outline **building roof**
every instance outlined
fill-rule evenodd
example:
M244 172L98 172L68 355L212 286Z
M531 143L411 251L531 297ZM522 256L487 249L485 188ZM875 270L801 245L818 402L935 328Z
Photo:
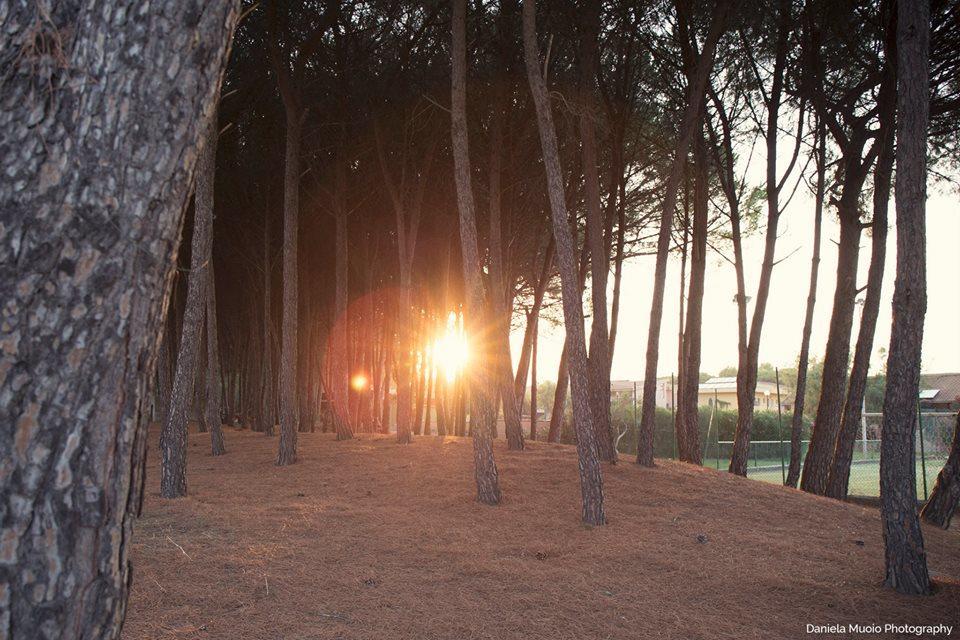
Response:
M920 399L930 402L941 402L945 403L954 402L960 402L960 373L942 373L938 374L923 374L922 381L923 388L920 394Z
M641 391L644 385L644 380L611 380L611 392L620 392L633 391L635 384L638 391ZM662 376L657 378L657 382L670 382L670 376Z
M737 388L737 382L735 377L715 377L709 379L705 382L700 383L699 390L700 394L707 394L715 392L721 393L728 392L735 392ZM757 381L756 391L765 395L771 395L776 393L777 387L776 383L764 381ZM784 400L792 396L793 390L781 383L780 388L781 399Z
M715 390L719 392L724 391L736 391L737 386L736 377L715 377L707 380L699 385L700 392L706 392Z

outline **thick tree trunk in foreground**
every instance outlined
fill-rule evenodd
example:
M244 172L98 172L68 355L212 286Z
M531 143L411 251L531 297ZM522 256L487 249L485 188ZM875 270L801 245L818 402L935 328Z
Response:
M550 103L544 79L541 73L535 26L535 0L523 0L523 36L526 68L536 113L546 175L557 258L561 277L563 312L570 366L570 379L579 462L583 522L590 525L603 525L606 521L603 504L603 484L592 416L581 289L578 279L575 248L568 220L561 165Z
M453 0L452 31L451 130L456 181L463 270L467 306L464 316L467 323L467 335L474 338L481 336L484 319L484 297L470 166L466 109L466 0ZM470 369L471 411L471 425L478 501L490 505L499 504L501 498L497 469L494 458L491 435L491 426L496 417L494 392L496 381L492 373L491 349L487 347ZM481 347L485 342L479 339L474 346Z
M670 238L678 187L687 158L687 153L700 121L704 97L713 63L717 43L725 27L729 4L728 0L718 0L714 9L709 32L697 64L694 80L688 87L686 105L671 169L665 187L658 239L653 291L651 298L650 319L647 340L644 382L637 456L637 463L646 466L653 466L653 436L655 424L657 370L659 351L659 343Z
M216 311L216 297L212 247L213 243L214 194L218 129L217 111L215 111L208 128L206 143L198 161L196 189L196 203L197 215L205 217L209 222L209 237L203 258L205 262L206 282L204 301L204 309L206 336L206 355L204 367L206 371L205 408L205 419L211 438L211 452L215 457L224 454L225 448L221 420L221 376Z
M960 413L957 413L951 449L946 463L939 473L934 487L928 501L921 511L921 517L926 521L944 529L949 527L952 517L960 504Z
M924 318L926 310L926 278L925 227L927 130L929 117L929 0L898 0L897 48L898 74L896 165L897 169L895 197L897 233L896 277L893 301L893 314L883 415L880 469L881 512L885 549L885 584L903 594L930 594L930 582L916 505L915 430Z
M809 285L797 372L797 378L794 408L791 420L791 443L789 467L785 484L791 487L796 487L800 476L802 433L807 377L809 362L809 351L819 270L823 204L825 195L825 176L826 168L825 143L826 129L822 122L818 126L816 155L817 161L817 170L814 218L813 249Z
M64 4L48 14L38 2L6 4L0 54L4 77L0 113L0 236L0 293L4 302L0 332L0 392L8 418L0 429L0 501L5 507L0 533L1 635L15 640L40 638L99 639L119 637L131 575L128 555L139 484L139 453L145 445L143 413L170 288L175 252L199 144L207 121L238 9L235 2L210 2L199 12L193 6L89 1ZM39 37L53 50L36 49ZM177 68L175 83L166 73Z
M284 192L282 250L282 311L279 389L280 407L280 433L277 462L280 466L296 463L297 427L297 355L298 311L298 245L300 133L302 120L299 110L288 107L286 111L286 132L284 167Z

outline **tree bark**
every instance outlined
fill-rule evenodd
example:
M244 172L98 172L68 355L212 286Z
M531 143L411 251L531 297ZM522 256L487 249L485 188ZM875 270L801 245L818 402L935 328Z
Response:
M464 313L468 337L474 337L473 346L481 351L477 360L470 369L471 417L477 498L481 503L491 505L499 504L501 496L491 437L491 424L496 418L493 391L497 380L490 370L492 365L490 349L483 349L484 341L480 340L484 319L484 297L471 176L466 108L466 0L453 0L452 28L451 131L454 160L466 308Z
M946 463L939 473L934 487L928 501L921 511L921 516L924 520L941 528L945 529L949 528L952 517L960 504L960 412L957 415L950 453Z
M226 451L223 436L221 407L222 385L219 348L217 328L215 287L211 259L206 299L207 365L205 414L211 437L211 452L213 456L223 455Z
M597 449L591 405L581 289L578 279L575 248L568 220L561 165L550 103L544 79L541 73L535 26L535 0L523 0L523 36L527 73L536 112L547 182L557 259L560 271L566 343L569 351L571 395L573 399L574 419L578 450L583 522L589 525L603 525L606 521L603 504L603 484Z
M791 3L787 0L781 0L778 4L778 38L767 115L765 138L766 148L766 172L767 222L764 252L753 313L746 345L741 344L738 355L737 388L738 407L736 427L729 471L745 477L753 422L761 337L774 267L779 218L781 214L779 194L792 167L792 161L782 178L778 176L778 141L782 135L779 129L779 115L784 87L791 22ZM741 294L738 298L741 316L746 317L746 298ZM802 131L803 107L801 103L797 136L799 141ZM743 278L741 262L738 283ZM742 261L742 251L738 252Z
M390 390L394 367L394 355L396 339L393 329L393 322L388 319L384 319L384 347L385 351L383 385L381 406L382 410L380 429L383 434L389 433L390 425Z
M538 333L539 315L533 317L532 354L530 368L530 439L535 442L537 434L537 412L538 394L537 365Z
M171 352L173 340L172 336L173 328L170 321L165 318L162 327L163 335L159 347L157 367L157 377L156 402L159 409L159 415L155 417L162 426L166 423L170 405L172 389L172 373Z
M686 105L671 169L666 182L658 237L656 261L646 352L645 375L642 399L641 420L638 442L637 462L644 466L654 466L653 453L653 438L655 422L657 370L660 332L671 230L677 196L677 190L690 146L699 123L709 76L713 65L717 42L724 30L728 12L729 0L718 0L714 9L707 38L697 64L694 80L688 87Z
M296 463L297 427L297 345L298 323L298 245L300 138L302 114L296 107L288 106L286 110L286 129L284 167L284 188L282 260L282 313L279 393L280 397L280 435L276 465L282 466Z
M206 254L202 257L205 262L206 280L205 293L203 302L205 310L206 348L205 361L206 379L205 416L211 439L211 452L213 456L224 455L225 449L221 419L221 377L216 312L216 298L212 248L213 244L214 193L218 131L218 119L216 110L211 119L206 136L206 143L198 161L196 191L196 205L197 215L207 218L209 238L206 244Z
M591 267L591 294L592 316L589 343L588 371L593 424L600 459L615 464L617 460L610 423L610 365L607 305L607 285L609 266L609 256L604 234L604 222L601 206L597 145L595 99L598 65L598 41L600 25L600 0L590 0L582 4L579 51L580 97L579 129L580 133L586 209Z
M808 292L797 372L796 392L793 413L791 420L791 449L789 467L785 485L795 488L799 479L802 453L801 448L807 374L809 365L809 351L819 271L823 205L825 194L826 152L826 128L822 123L818 123L816 150L817 168L814 219L813 250Z
M348 293L348 262L347 219L340 200L343 194L342 175L342 168L337 166L337 192L338 208L335 223L335 243L336 247L335 266L335 305L331 341L333 346L330 383L327 387L333 406L332 416L337 440L353 439L353 432L349 421L350 371L348 360L349 323L347 303Z
M565 411L566 400L569 386L569 353L565 335L565 338L558 368L557 381L554 396L548 433L548 441L557 443L561 442L562 427ZM589 242L585 241L581 249L579 268L579 282L581 297L585 287L589 254Z
M533 327L530 322L530 318L539 317L546 286L550 278L550 272L553 266L554 248L552 234L544 254L541 272L534 291L533 304L530 309L526 326L514 383L516 396L522 399L526 383L526 378L530 365Z
M518 397L522 400L522 389L519 396L515 391L509 340L511 319L510 306L505 297L507 291L502 243L501 208L501 156L505 142L503 134L503 112L510 99L509 90L496 85L490 124L489 193L489 226L490 288L489 295L495 326L494 335L497 342L495 369L496 379L503 412L506 439L510 450L524 450L524 442L520 419L520 403ZM500 41L500 65L504 70L510 66L509 46L512 45L509 28L513 14L513 2L501 3L498 37Z
M840 424L824 495L839 499L846 499L854 445L862 417L862 410L879 309L886 254L888 211L894 156L896 93L896 73L895 22L890 15L888 19L885 74L877 100L880 124L878 136L879 151L874 176L874 183L871 260L868 272L867 287L847 393L842 412ZM884 2L883 7L889 11L894 6L893 2Z
M838 255L837 278L832 314L822 374L824 381L809 448L802 471L801 486L803 490L820 495L824 493L829 474L831 460L839 428L840 414L847 384L847 371L856 294L856 284L861 227L857 203L846 202L840 212L840 234Z
M260 418L261 416L261 429L265 435L273 436L276 422L275 407L275 385L273 371L273 341L271 328L272 322L272 262L270 254L270 210L265 208L264 235L263 294L262 363L263 361Z
M0 531L0 635L15 640L51 637L97 639L119 637L132 573L128 558L133 519L140 490L140 457L146 442L146 402L173 274L175 252L199 146L211 113L238 8L235 2L163 5L89 0L58 5L48 13L40 3L8 3L4 8L4 36L0 41L0 65L4 70L0 131L0 217L4 241L0 245L0 293L4 301L0 331L0 390L6 418L0 431L0 503L6 505ZM35 48L41 38L50 49Z
M560 362L558 368L557 383L555 388L547 439L549 442L558 443L561 441L562 428L569 382L568 371L568 350L565 342L561 352Z
M684 352L683 380L680 386L682 394L680 409L685 435L686 451L681 453L681 460L699 465L703 463L700 440L698 399L701 353L701 339L703 299L705 289L706 255L708 220L709 170L707 164L703 137L699 136L695 150L696 166L694 197L689 291L683 344Z
M187 495L186 464L189 414L194 403L194 389L198 372L204 368L198 365L206 308L206 290L209 280L209 260L211 240L212 202L204 202L212 193L203 185L198 184L195 199L193 232L191 246L190 272L187 279L187 290L180 341L169 410L160 435L161 467L161 496L165 498L181 497ZM205 142L198 159L198 175L210 170L209 135L206 131Z
M896 191L897 256L887 380L883 411L880 470L881 513L885 547L885 585L905 594L929 594L931 589L922 536L916 506L915 430L924 318L926 310L926 276L925 229L927 128L929 120L929 0L899 0L897 34L898 95L897 100Z

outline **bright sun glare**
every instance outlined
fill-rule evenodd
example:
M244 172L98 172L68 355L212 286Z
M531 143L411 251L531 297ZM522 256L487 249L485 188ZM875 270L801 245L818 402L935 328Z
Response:
M448 382L452 382L465 368L470 356L468 343L461 327L456 322L455 317L452 313L444 333L434 342L434 355L437 365L443 372Z
M357 391L361 391L365 390L368 384L368 380L366 375L362 373L356 373L351 379L351 385L353 389Z

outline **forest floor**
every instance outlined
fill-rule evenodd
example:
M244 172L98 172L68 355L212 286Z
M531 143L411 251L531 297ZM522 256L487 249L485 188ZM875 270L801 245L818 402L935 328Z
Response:
M878 511L708 469L666 461L649 470L626 460L604 469L608 526L591 529L580 524L576 452L574 447L531 442L523 453L511 453L498 441L496 451L504 500L498 508L475 503L471 441L458 438L419 437L411 446L397 446L392 437L367 435L337 443L330 434L299 434L299 463L283 469L273 465L277 440L262 434L226 429L227 456L211 458L207 434L190 434L188 498L160 500L156 432L152 433L146 505L133 537L134 583L122 640L199 639L243 640L497 638L576 640L599 638L799 638L807 635L806 624L944 624L960 625L960 533L924 527L928 561L938 589L932 597L906 597L882 588L883 550Z

